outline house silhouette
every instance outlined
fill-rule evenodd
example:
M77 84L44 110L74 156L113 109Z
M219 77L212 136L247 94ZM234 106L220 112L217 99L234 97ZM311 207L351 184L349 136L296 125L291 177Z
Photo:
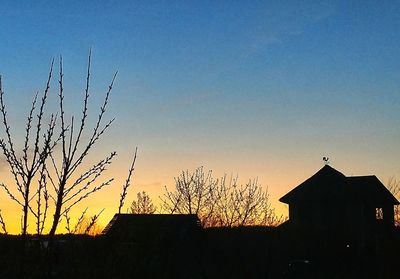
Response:
M369 242L376 241L376 236L381 235L394 230L394 206L400 203L381 182L375 175L363 176L353 176L347 177L340 172L328 165L326 165L312 176L282 197L280 201L289 205L289 220L282 226L294 229L307 232L327 235L331 234L337 239L343 238L364 245Z

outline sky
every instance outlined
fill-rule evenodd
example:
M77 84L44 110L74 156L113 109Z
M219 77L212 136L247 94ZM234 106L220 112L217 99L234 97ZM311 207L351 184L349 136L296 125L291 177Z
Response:
M392 176L400 176L399 148L400 130L400 4L396 1L91 1L1 1L0 34L0 73L3 77L3 86L14 138L18 141L23 135L25 118L34 93L44 88L51 60L62 55L64 64L66 103L70 114L79 114L81 109L88 51L92 48L92 95L89 112L94 122L101 100L114 72L119 70L107 113L108 119L115 117L115 123L88 158L87 165L115 150L119 155L104 177L116 177L114 184L93 196L74 210L76 215L86 205L92 214L105 207L101 222L105 225L118 208L119 191L127 173L134 148L138 147L139 152L128 204L138 191L146 190L154 200L163 195L164 186L173 187L175 178L181 171L202 166L213 171L215 176L238 175L242 183L257 176L260 183L269 190L271 202L280 213L287 214L287 208L278 202L279 198L323 167L322 156L329 156L331 166L348 175L376 174L384 183ZM4 193L0 193L0 209L13 230L18 232L20 213L18 206L10 203ZM8 168L3 162L0 166L1 179L8 183ZM56 99L54 94L48 105L56 110ZM52 81L52 92L57 92L57 79Z

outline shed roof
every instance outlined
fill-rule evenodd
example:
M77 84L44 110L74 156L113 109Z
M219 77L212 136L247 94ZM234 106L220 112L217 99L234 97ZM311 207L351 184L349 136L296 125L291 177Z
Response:
M154 231L157 232L178 231L184 229L200 227L200 222L196 214L115 214L113 218L105 228L102 234L111 234L115 232L121 233L122 232L132 234L150 234Z
M299 201L317 201L340 200L362 200L365 202L376 204L383 204L387 203L394 204L399 204L399 202L379 180L375 175L365 176L346 177L345 175L328 165L326 165L312 176L285 195L280 200L280 201L288 204Z

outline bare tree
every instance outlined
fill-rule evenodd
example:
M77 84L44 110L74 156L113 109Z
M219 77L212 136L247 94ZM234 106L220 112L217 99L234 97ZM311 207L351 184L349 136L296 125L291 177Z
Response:
M284 219L277 216L269 201L268 189L263 189L258 183L258 179L250 180L246 185L238 185L238 177L227 179L226 175L219 179L213 179L211 170L205 173L202 167L192 172L187 171L175 178L175 187L174 191L166 189L162 202L162 209L168 213L197 214L204 227L223 226L229 227L255 225L277 225Z
M268 188L266 191L266 199L267 199L263 204L261 211L261 217L257 223L256 224L256 225L265 226L270 226L275 227L280 225L289 219L288 218L288 217L283 215L283 214L279 215L276 213L275 208L273 208L271 204L268 199L269 199Z
M85 171L81 172L79 168L86 157L100 138L110 126L115 119L111 119L103 125L103 121L110 95L117 73L115 73L106 92L105 97L93 129L87 142L82 145L83 137L83 133L87 130L88 114L88 104L90 93L91 57L91 51L88 57L88 62L86 80L86 86L84 92L82 115L80 119L78 128L75 130L74 116L67 125L64 106L63 71L62 59L60 56L59 89L59 105L61 128L60 138L61 150L61 158L59 164L56 157L51 152L49 165L46 169L49 180L55 192L55 210L52 225L49 233L50 237L54 235L62 215L78 203L85 199L93 193L98 191L112 182L113 178L98 183L97 181L115 156L117 152L111 152L111 154L98 162ZM73 176L79 174L78 177Z
M45 189L39 185L40 190L36 191L33 189L35 176L42 170L46 160L51 153L57 141L53 141L54 130L56 123L56 117L52 114L47 128L43 128L43 123L45 107L48 97L53 69L53 63L52 61L46 85L39 102L37 92L35 96L28 114L26 125L24 143L21 155L16 151L14 141L11 134L11 129L7 117L7 112L4 100L4 92L2 88L2 81L0 75L0 111L5 132L5 138L0 139L0 146L7 162L15 183L16 189L1 182L0 186L7 192L9 198L21 206L22 210L22 220L21 229L22 235L26 235L28 226L28 218L29 212L35 213L35 210L31 207L30 203L36 195L40 203L40 195L45 194ZM40 209L36 216L38 219L38 227L37 231L39 232L42 225L40 220L41 216ZM15 193L17 190L18 196Z
M400 200L400 181L399 181L393 177L391 177L388 182L388 188L391 193L399 200ZM394 218L395 224L396 226L400 226L400 207L399 205L395 205L394 208Z
M265 206L268 206L268 197L267 190L263 190L256 179L250 181L244 185L238 185L237 178L231 179L227 182L225 175L220 181L220 185L217 190L217 197L216 201L217 207L215 217L222 226L232 227L237 226L254 225L261 221L263 217Z
M161 198L162 202L162 210L168 213L175 214L173 213L186 214L197 214L203 226L209 226L208 222L212 219L214 211L215 201L215 189L217 188L218 180L214 179L211 171L204 172L203 167L199 167L194 172L184 171L177 177L175 177L175 189L172 191L165 187L165 193L163 198Z
M4 130L4 137L0 139L0 146L7 162L15 183L15 188L0 182L0 184L10 199L20 205L22 209L21 231L23 235L27 235L28 221L28 215L32 214L36 221L36 233L39 235L43 233L49 210L54 213L49 235L54 236L62 215L66 218L68 231L71 231L69 215L71 208L94 193L111 184L113 177L99 182L103 173L116 155L116 152L111 152L110 155L99 161L87 169L81 169L83 163L95 145L113 123L114 119L104 122L105 114L117 72L113 76L107 90L92 130L89 129L89 108L91 65L91 50L88 56L86 83L83 97L82 114L77 124L73 115L68 120L65 111L62 57L60 55L58 88L59 114L51 114L46 128L44 122L45 116L45 108L48 98L53 71L54 60L52 61L46 85L42 95L36 93L27 117L24 141L22 152L17 151L11 133L11 129L8 121L1 76L0 77L0 115ZM57 128L58 137L53 137ZM51 202L54 202L54 207L49 208ZM61 146L55 150L56 145ZM56 128L56 120L59 124Z
M217 188L215 196L216 209L214 215L214 223L218 226L224 226L228 227L261 225L262 226L276 226L285 220L282 216L277 216L269 200L268 188L264 189L262 188L257 179L250 180L244 185L238 185L238 177L227 179L226 175L220 179L219 187Z
M129 213L136 214L153 214L157 210L148 194L144 191L137 193L137 199L133 201L129 209Z

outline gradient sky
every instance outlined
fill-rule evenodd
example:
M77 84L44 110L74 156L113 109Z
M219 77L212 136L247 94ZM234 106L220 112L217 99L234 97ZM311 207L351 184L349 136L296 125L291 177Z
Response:
M397 1L53 1L0 1L0 67L10 116L14 124L13 133L17 139L23 130L24 119L34 92L43 88L51 59L62 54L64 59L65 87L70 111L78 114L84 85L86 57L90 46L93 51L93 95L103 93L115 70L119 71L108 114L116 117L116 123L98 146L92 160L115 150L120 154L106 176L116 176L116 184L94 196L86 204L92 213L106 207L102 223L108 222L118 206L120 185L125 178L134 146L139 146L139 157L129 201L139 189L148 191L154 199L163 194L163 185L173 186L173 178L182 170L203 166L214 171L215 175L238 174L243 183L256 176L262 185L269 187L272 203L284 214L286 208L278 203L278 198L322 167L322 156L330 157L331 165L347 175L375 174L384 182L400 173L400 27L400 5ZM9 205L1 192L0 205L7 220L18 231L20 210L14 205ZM100 98L94 97L91 106L93 119ZM7 169L3 166L1 176L7 177Z

